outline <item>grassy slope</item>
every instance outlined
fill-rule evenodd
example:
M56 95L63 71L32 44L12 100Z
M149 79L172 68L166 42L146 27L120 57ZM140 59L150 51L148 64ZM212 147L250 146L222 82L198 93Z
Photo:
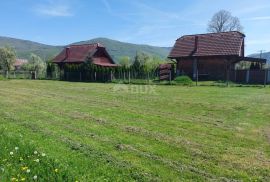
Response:
M270 89L252 88L189 87L166 86L156 86L156 95L129 93L122 91L118 93L112 92L114 84L74 83L51 81L37 81L13 80L0 82L0 129L5 135L23 139L17 141L28 144L40 151L44 151L50 158L55 160L63 166L73 178L88 181L92 179L102 180L107 179L124 181L129 180L139 180L143 181L152 180L191 180L195 181L215 179L219 181L223 179L261 180L270 181L270 125L269 121L270 113ZM0 152L0 163L2 157Z

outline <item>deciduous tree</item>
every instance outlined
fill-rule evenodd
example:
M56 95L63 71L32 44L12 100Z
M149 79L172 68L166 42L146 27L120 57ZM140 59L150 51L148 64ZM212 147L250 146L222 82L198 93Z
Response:
M16 54L14 49L10 47L2 47L4 48L0 48L0 64L2 68L2 69L6 71L6 77L8 78L10 70L14 69L13 68L13 66L16 60Z
M129 68L131 65L132 64L131 61L130 57L126 56L124 56L119 59L119 64L124 67L127 68Z
M211 20L208 25L208 31L211 32L215 33L222 32L233 31L237 31L242 32L243 30L243 28L238 17L234 17L229 11L224 10L220 10L220 11L214 14Z
M44 71L46 67L46 65L42 59L38 56L32 53L30 56L30 59L27 64L26 64L22 67L26 70L33 71L35 75L35 79L36 77L36 76L43 72L44 72Z

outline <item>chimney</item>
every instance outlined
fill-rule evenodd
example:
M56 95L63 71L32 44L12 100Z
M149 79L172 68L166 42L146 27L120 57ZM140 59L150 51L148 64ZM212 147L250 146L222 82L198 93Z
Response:
M194 52L195 54L198 50L198 36L195 36L195 43L194 48Z
M198 37L196 34L194 44L194 48L190 54L189 56L193 56L198 50Z
M70 52L70 47L66 47L66 60L69 56Z

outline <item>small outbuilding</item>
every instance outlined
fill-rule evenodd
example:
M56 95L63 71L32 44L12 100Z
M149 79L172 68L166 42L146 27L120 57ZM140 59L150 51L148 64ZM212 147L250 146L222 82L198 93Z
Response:
M106 73L106 76L103 71L97 72L99 71L78 72L70 71L69 69L68 73L65 68L69 66L78 66L83 64L84 63L90 63L100 69L97 70L106 70L103 68L114 68L119 66L114 62L114 61L107 51L105 47L99 43L94 43L94 44L72 45L66 47L54 58L53 63L57 64L62 72L64 72L63 76L65 80L76 80L80 81L85 80L91 81L93 80L97 80L102 77L102 80L108 80L112 77L110 74Z
M183 36L176 40L176 42L169 55L168 58L176 60L177 64L177 75L187 75L195 80L199 78L206 80L232 80L236 79L236 75L232 76L231 71L235 69L235 65L241 61L254 63L258 64L265 64L267 60L263 59L249 57L245 57L245 35L237 31L229 31L231 32L211 33L205 34L187 35ZM233 74L237 74L236 72Z
M84 63L87 61L92 61L92 63L98 66L105 67L116 67L117 65L113 60L109 54L104 46L99 43L95 43L93 44L73 45L64 48L60 54L55 57L53 62L57 64L61 67L66 64L79 64Z
M18 57L13 65L16 72L17 71L21 70L21 69L23 65L28 63L28 60L26 59L20 59Z

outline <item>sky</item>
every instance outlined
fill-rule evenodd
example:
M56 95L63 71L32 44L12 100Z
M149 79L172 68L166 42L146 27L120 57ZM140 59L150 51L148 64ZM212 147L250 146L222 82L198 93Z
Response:
M100 37L104 37L121 41L139 44L146 44L158 46L170 47L174 45L175 40L183 35L190 34L207 33L207 25L213 14L222 9L229 11L235 16L239 18L246 34L246 54L258 53L261 50L270 51L270 0L169 0L13 0L11 1L1 1L0 4L1 9L0 14L0 36L5 36L29 40L51 45L64 45L84 40Z

